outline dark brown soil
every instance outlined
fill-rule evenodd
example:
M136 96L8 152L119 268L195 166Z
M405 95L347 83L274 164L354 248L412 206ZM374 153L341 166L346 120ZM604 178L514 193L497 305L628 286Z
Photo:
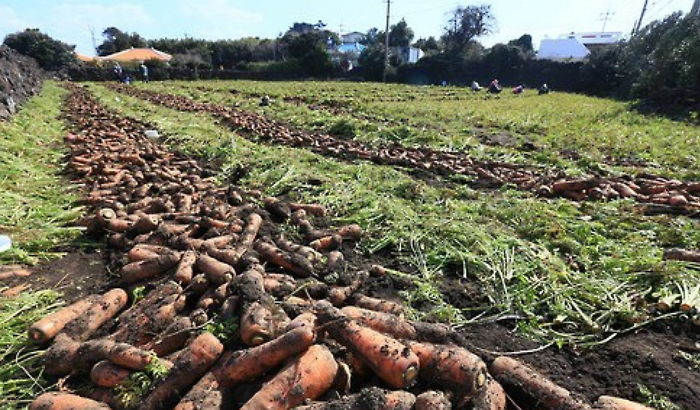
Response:
M20 105L40 90L43 80L45 74L33 58L27 57L4 45L0 44L0 120L6 120L17 111Z
M106 268L104 254L99 251L91 253L87 253L80 251L72 251L62 258L43 263L31 268L32 275L25 278L15 278L2 285L14 286L22 284L30 284L30 290L35 291L47 289L56 290L64 295L63 299L69 303L89 294L96 293L101 293L109 289L110 277Z

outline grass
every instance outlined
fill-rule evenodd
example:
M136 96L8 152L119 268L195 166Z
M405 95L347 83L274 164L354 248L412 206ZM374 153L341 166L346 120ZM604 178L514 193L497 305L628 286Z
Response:
M61 160L63 155L62 140L65 130L62 122L59 118L61 102L66 92L55 83L47 82L40 94L27 102L9 122L0 122L0 168L3 172L0 178L0 232L13 238L13 248L0 254L0 264L13 263L32 264L62 255L56 247L75 243L80 231L66 225L79 216L80 210L73 206L75 199L74 190L60 174L62 167ZM26 335L27 328L32 323L61 306L60 294L49 290L33 292L24 292L13 298L0 297L0 409L13 409L22 408L38 394L52 386L52 382L43 376L39 360L43 348L31 344Z
M660 116L643 115L631 109L631 103L567 93L554 93L545 97L537 96L534 89L522 95L504 94L496 97L472 93L463 88L321 82L302 82L205 81L196 82L152 83L149 88L188 95L197 99L230 104L237 103L247 109L254 109L299 127L331 132L339 120L356 130L356 138L370 142L395 141L411 145L416 144L464 151L480 157L560 167L574 173L586 171L631 172L635 170L623 164L625 160L646 161L647 171L681 178L700 179L700 161L694 153L700 141L700 135L695 124L674 121ZM511 148L488 147L480 144L478 135L483 132L512 134L517 144L530 141L540 148L534 152L525 152ZM314 104L335 103L351 109L353 114L339 115L283 102L285 96L301 97ZM254 95L266 94L276 98L276 103L266 108L257 107L258 98L250 98ZM582 158L575 160L566 159L559 152L564 150L577 152Z
M59 119L61 99L66 92L54 83L47 83L40 95L30 100L10 122L0 123L0 167L3 171L0 177L0 232L13 238L14 245L11 250L0 254L0 263L19 263L32 264L60 255L55 249L58 245L69 243L78 237L80 231L66 225L80 215L80 209L73 206L75 200L74 189L60 175L63 155L62 138L65 133L64 125Z
M636 214L631 202L589 203L579 206L564 200L544 201L507 188L497 191L473 191L457 181L440 184L430 184L411 177L397 169L360 162L346 163L322 157L301 149L268 146L247 140L218 125L210 115L178 112L109 91L98 85L90 85L91 90L110 108L133 117L149 121L161 130L172 147L210 159L221 166L220 178L224 182L233 175L242 176L235 182L249 188L261 189L270 195L288 194L295 200L320 203L332 210L337 223L352 222L361 224L368 234L359 246L366 254L391 252L402 262L413 266L416 289L403 295L415 318L439 320L464 325L492 316L516 314L524 318L518 325L524 333L560 345L572 343L583 345L598 343L661 317L653 308L659 294L677 291L679 283L689 289L700 283L697 273L691 264L662 262L662 249L671 246L696 247L700 245L698 223L685 218L647 217ZM480 286L481 297L464 300L441 292L441 285L446 278L476 283ZM669 316L679 315L675 305Z

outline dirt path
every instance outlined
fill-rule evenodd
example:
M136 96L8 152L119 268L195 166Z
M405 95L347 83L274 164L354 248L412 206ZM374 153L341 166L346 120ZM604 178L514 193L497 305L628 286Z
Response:
M427 148L408 148L397 145L381 148L374 148L358 141L341 139L332 136L291 129L262 115L212 103L201 103L186 97L159 93L121 85L109 85L113 90L177 110L211 113L223 123L247 136L275 144L306 148L316 153L342 159L365 160L384 165L390 165L423 170L442 176L458 174L474 178L470 185L478 187L498 187L508 184L543 197L561 197L576 201L594 200L601 201L625 198L634 199L643 205L643 212L650 214L662 213L700 217L700 182L684 182L646 174L635 176L608 177L591 175L574 179L561 173L501 162L479 160L457 152L439 151Z

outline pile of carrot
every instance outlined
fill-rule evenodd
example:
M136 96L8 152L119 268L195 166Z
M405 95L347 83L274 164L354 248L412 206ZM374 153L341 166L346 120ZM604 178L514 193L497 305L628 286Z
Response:
M380 267L356 267L344 260L363 232L354 224L333 229L317 228L327 211L320 205L294 203L214 183L206 169L188 157L170 152L143 136L147 125L105 111L81 88L70 84L66 116L76 131L65 138L70 150L68 170L86 187L85 203L94 211L82 221L90 234L105 238L114 253L119 279L111 290L83 298L33 324L27 331L31 340L48 346L43 358L46 374L59 377L83 375L91 387L46 393L36 398L29 408L50 410L129 408L116 392L125 387L134 375L157 366L167 371L152 381L131 408L195 410L232 408L251 409L502 409L521 400L546 408L588 409L593 407L521 362L503 357L487 365L483 358L450 342L454 332L444 325L406 320L401 303L371 296L368 285L386 271ZM594 408L623 409L644 407L603 396ZM224 323L234 328L225 339L205 330L213 323ZM299 236L285 237L278 227L283 222L297 228ZM146 292L136 300L133 290L143 286Z
M440 175L463 175L473 178L472 185L479 187L498 187L509 184L543 197L558 197L578 201L605 201L628 198L636 200L643 205L643 211L648 214L679 214L700 217L700 182L684 182L650 174L643 174L635 176L606 177L590 176L581 179L565 175L555 170L546 171L538 168L496 161L483 161L460 152L447 152L424 147L406 147L396 144L386 147L374 147L359 141L292 129L260 114L222 105L198 102L184 96L170 95L122 85L112 84L111 89L177 110L212 113L223 123L234 129L271 143L297 147L305 147L316 153L344 159L361 159L381 164L420 169Z

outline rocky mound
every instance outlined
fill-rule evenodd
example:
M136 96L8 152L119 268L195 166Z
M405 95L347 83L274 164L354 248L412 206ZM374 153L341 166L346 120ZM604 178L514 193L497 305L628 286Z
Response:
M16 112L19 106L27 99L35 94L40 90L44 77L44 73L35 60L29 57L23 55L4 45L0 45L0 120L6 119Z

